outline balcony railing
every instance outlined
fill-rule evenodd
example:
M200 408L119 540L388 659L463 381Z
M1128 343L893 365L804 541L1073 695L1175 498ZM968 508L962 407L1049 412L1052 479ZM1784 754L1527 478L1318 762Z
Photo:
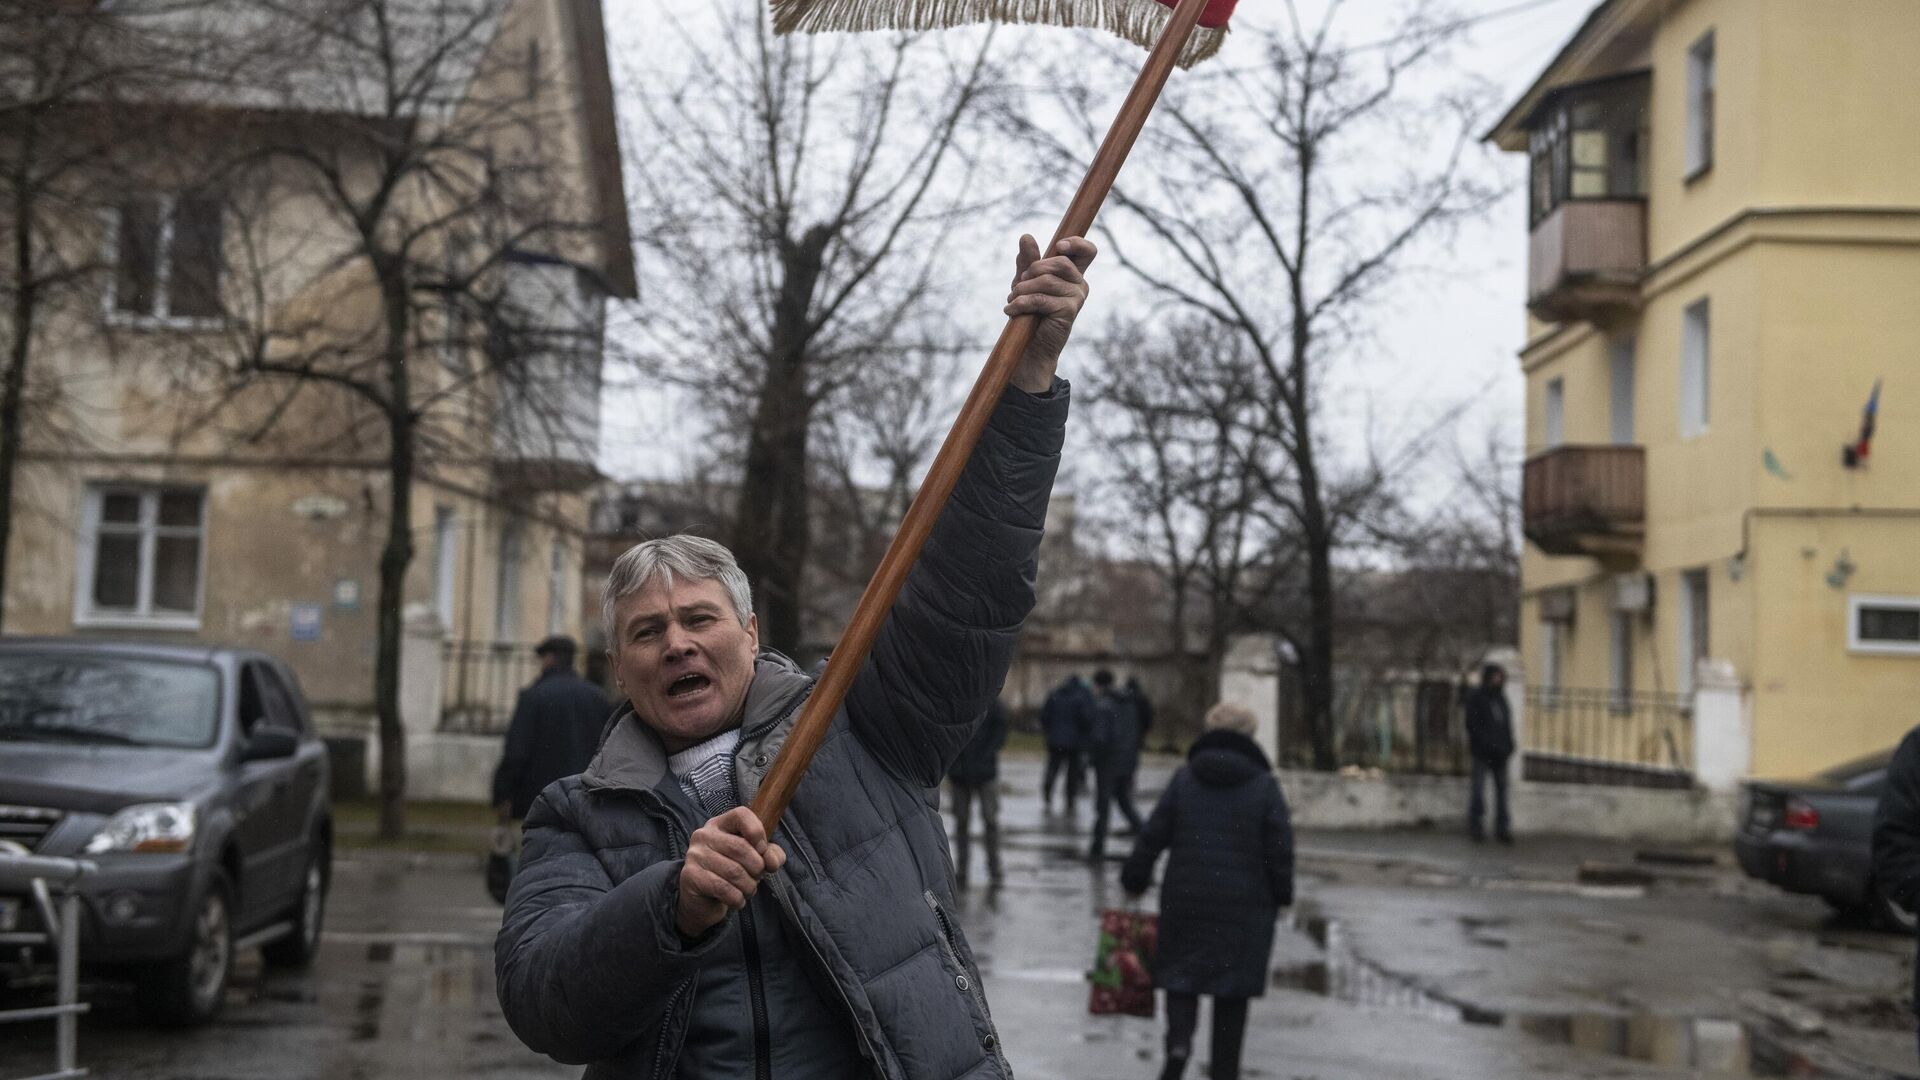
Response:
M1522 504L1524 528L1528 539L1550 555L1586 555L1604 558L1636 559L1645 525L1645 451L1639 446L1561 446L1534 456L1525 463Z
M1639 307L1638 277L1646 262L1645 201L1638 198L1618 199L1573 199L1557 206L1533 228L1530 239L1528 304L1537 317L1551 322L1599 319L1613 312Z
M1687 788L1693 784L1693 721L1687 698L1678 695L1623 692L1599 689L1555 689L1529 687L1523 729L1523 773L1527 779L1540 782L1587 783L1660 788Z
M533 682L538 675L540 663L531 644L448 640L442 645L440 731L471 734L501 734L506 731L520 690Z

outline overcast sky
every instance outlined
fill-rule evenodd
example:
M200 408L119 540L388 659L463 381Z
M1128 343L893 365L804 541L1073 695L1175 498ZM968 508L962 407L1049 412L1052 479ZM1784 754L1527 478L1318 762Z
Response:
M1484 221L1467 227L1443 249L1435 244L1412 254L1416 272L1395 288L1373 321L1378 342L1345 369L1340 423L1416 424L1472 398L1457 436L1468 447L1483 446L1490 430L1518 448L1524 394L1516 354L1522 342L1526 228L1522 186L1524 163L1518 156L1501 155L1498 163L1510 193ZM1596 0L1455 0L1454 10L1477 20L1458 56L1465 71L1497 86L1503 106L1523 91L1592 7ZM699 426L683 402L612 370L603 419L602 468L616 478L663 478L683 474L682 445ZM607 4L622 95L650 62L651 26L628 15L642 9L644 0L610 0ZM1338 25L1349 42L1371 42L1394 36L1400 4L1389 0L1347 0ZM982 280L979 340L991 341L1002 321L996 308L1009 269L1006 258L975 256L970 243L964 257L983 263L964 270ZM1021 229L1046 236L1058 210L1046 207L1043 213L1004 222L1007 250ZM1092 441L1070 439L1064 485L1070 489L1091 472L1084 460ZM1104 324L1108 306L1124 302L1124 289L1098 288L1082 324ZM1002 33L1036 35L1041 45L1096 31L1014 28ZM1231 38L1214 63L1246 63L1247 37ZM1244 0L1235 23L1275 16L1261 0ZM1304 0L1303 8L1316 9L1324 0ZM1071 378L1071 348L1062 370Z

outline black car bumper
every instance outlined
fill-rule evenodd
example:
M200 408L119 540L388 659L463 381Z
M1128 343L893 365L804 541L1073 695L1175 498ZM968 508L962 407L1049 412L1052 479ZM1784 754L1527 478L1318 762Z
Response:
M184 956L190 943L190 902L203 884L199 869L188 855L143 854L90 856L99 869L81 885L81 962L91 967L147 963ZM45 928L31 896L9 896L17 905L19 931L41 933Z
M1824 897L1841 907L1864 903L1870 896L1871 852L1856 840L1837 839L1810 833L1778 830L1764 833L1742 832L1735 841L1735 852L1742 870L1750 877L1767 882L1790 892Z

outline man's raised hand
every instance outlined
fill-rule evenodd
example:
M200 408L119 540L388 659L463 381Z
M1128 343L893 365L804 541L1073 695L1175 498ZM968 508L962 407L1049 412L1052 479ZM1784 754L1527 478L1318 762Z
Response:
M677 924L683 938L697 938L726 918L728 913L744 908L765 876L780 869L787 859L782 848L770 842L759 818L747 807L737 807L711 819L693 834L679 878Z
M1011 379L1013 384L1031 393L1043 393L1051 387L1058 358L1070 335L1072 326L1089 293L1084 273L1097 254L1097 247L1083 237L1062 239L1044 259L1036 240L1029 234L1020 238L1014 281L1004 312L1007 316L1038 315L1038 325Z

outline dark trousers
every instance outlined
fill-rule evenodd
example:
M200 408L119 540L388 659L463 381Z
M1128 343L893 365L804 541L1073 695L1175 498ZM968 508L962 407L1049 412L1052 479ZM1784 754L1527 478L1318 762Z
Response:
M1093 831L1091 851L1096 857L1104 853L1110 809L1116 805L1132 830L1137 834L1142 826L1141 817L1133 803L1134 771L1115 772L1105 768L1095 767L1095 793Z
M1047 749L1048 756L1042 786L1043 803L1051 805L1056 779L1064 773L1067 804L1070 808L1078 801L1084 785L1084 761L1080 750L1076 747L1049 745Z
M1003 879L999 839L997 782L975 786L949 781L950 797L956 821L955 850L956 879L963 885L968 878L970 862L970 830L971 806L978 801L990 880L997 885Z
M1214 996L1212 1008L1209 1080L1238 1080L1243 1041L1248 1017L1249 998L1226 998ZM1168 991L1165 996L1168 1016L1168 1029L1166 1039L1166 1062L1160 1080L1180 1080L1193 1051L1193 1042L1198 1022L1199 996Z
M1496 835L1503 839L1511 836L1508 790L1508 769L1506 760L1492 760L1476 757L1472 760L1471 789L1469 812L1469 832L1476 837L1484 836L1485 801L1484 788L1490 780L1495 798L1494 823Z

